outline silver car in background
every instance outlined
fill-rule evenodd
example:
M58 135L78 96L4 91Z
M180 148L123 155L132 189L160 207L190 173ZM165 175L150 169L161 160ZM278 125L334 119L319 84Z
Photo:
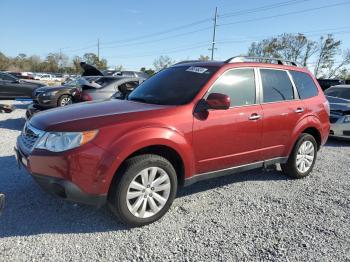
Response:
M338 86L333 86L328 89L324 92L330 104L330 122L331 124L330 135L336 137L341 138L350 139L350 85L336 85Z

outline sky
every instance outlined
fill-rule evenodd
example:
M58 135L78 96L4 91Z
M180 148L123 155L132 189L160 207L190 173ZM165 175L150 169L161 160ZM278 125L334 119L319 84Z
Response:
M342 41L343 49L350 48L350 0L248 0L242 1L230 0L193 0L159 1L161 0L134 1L101 0L97 1L79 0L42 1L36 0L0 0L0 25L1 23L0 52L12 57L22 53L29 55L39 55L44 58L49 52L62 52L71 57L89 52L97 53L97 42L100 41L100 56L107 59L110 67L121 65L126 69L137 70L143 66L151 67L154 60L161 55L167 55L176 61L196 59L201 55L209 55L212 40L214 11L218 7L215 60L223 60L233 56L246 53L251 42L284 33L302 33L315 40L332 32L336 38Z

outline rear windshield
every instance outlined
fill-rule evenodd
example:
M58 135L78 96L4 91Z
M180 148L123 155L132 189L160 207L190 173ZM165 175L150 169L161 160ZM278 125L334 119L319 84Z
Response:
M325 95L334 97L341 98L345 99L350 100L350 88L333 87L328 89L324 92L325 94Z
M208 66L204 67L188 66L177 66L168 68L161 71L144 82L129 95L128 100L133 100L146 103L166 105L182 105L191 102L205 84L220 67Z

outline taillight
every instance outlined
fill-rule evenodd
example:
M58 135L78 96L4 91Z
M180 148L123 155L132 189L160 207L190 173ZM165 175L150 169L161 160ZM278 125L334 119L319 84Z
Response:
M85 101L92 101L93 100L92 96L87 93L83 92L82 96L82 100Z
M329 117L330 115L330 106L328 100L327 100L323 103L325 108L325 109Z

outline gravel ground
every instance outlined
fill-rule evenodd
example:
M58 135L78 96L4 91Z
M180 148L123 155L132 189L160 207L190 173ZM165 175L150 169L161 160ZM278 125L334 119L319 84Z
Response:
M159 221L146 227L130 229L117 222L107 208L96 209L71 203L52 197L41 191L25 171L17 169L13 150L14 143L24 123L24 105L19 104L17 109L13 114L0 114L0 191L5 192L7 197L7 206L0 220L0 261L23 261L36 260L40 261L103 260L168 261L235 261L239 260L254 261L268 260L277 261L350 261L350 142L332 140L319 152L318 161L312 174L308 178L300 180L291 180L275 169L260 170L202 182L179 191L178 196L169 212Z

